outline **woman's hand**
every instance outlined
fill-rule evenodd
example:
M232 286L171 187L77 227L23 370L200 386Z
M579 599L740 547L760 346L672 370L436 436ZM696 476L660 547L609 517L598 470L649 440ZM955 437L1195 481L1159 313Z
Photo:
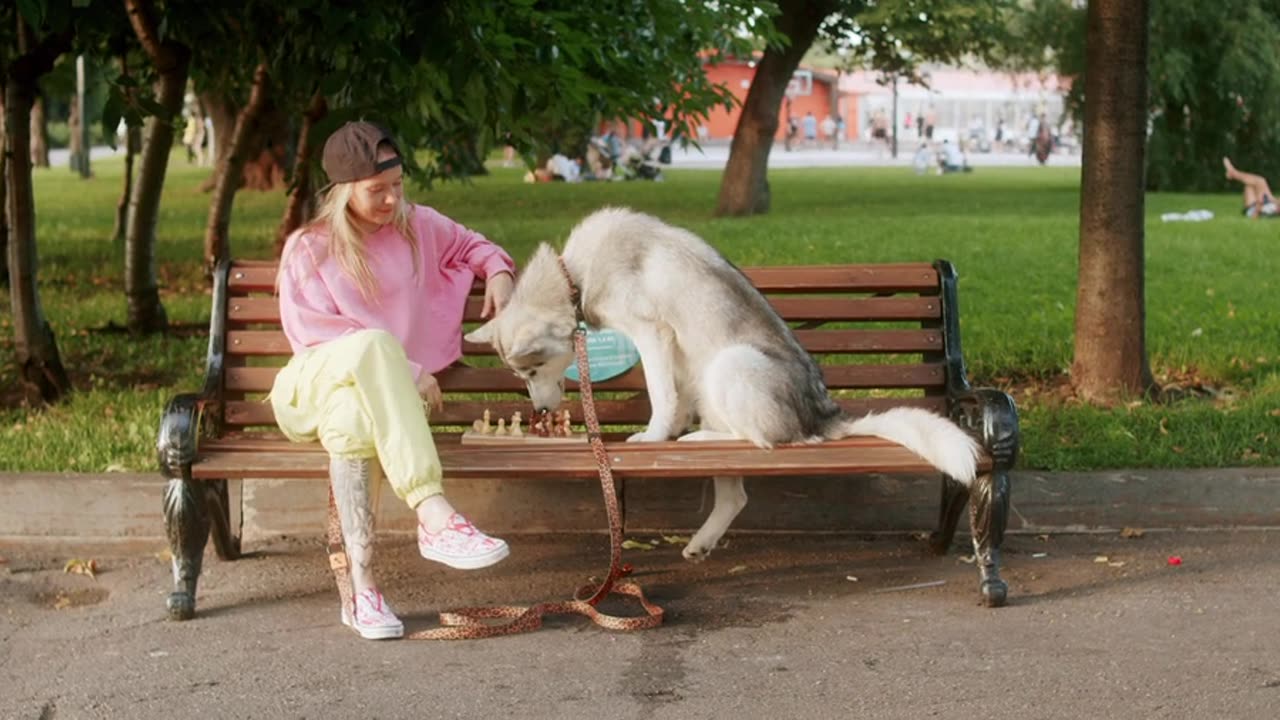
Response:
M481 317L487 319L502 311L508 303L514 287L514 280L511 273L504 271L490 276L486 281L485 297L482 309Z
M433 375L423 372L419 378L416 385L418 393L431 409L438 411L443 410L443 395L437 380Z

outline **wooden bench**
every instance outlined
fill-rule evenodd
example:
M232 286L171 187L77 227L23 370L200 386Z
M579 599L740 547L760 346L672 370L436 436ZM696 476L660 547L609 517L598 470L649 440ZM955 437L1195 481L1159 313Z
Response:
M956 274L950 262L746 268L745 273L792 325L805 348L820 359L828 386L849 411L857 413L902 405L932 408L954 419L979 439L984 450L978 479L970 489L942 476L939 520L930 542L935 552L946 552L967 501L982 597L990 607L1004 604L1008 589L997 568L1010 494L1008 474L1019 447L1018 418L1013 400L1000 390L969 388L960 346ZM320 445L291 444L275 429L272 408L262 400L291 351L281 329L274 289L276 263L238 262L221 264L215 275L206 377L201 392L178 395L166 407L158 437L159 466L169 482L164 497L166 528L175 567L175 588L168 601L170 618L191 618L203 552L211 530L218 556L227 561L240 555L239 479L250 478L327 479L327 457ZM742 442L624 444L624 428L644 425L650 414L639 367L597 386L599 418L609 437L608 449L619 484L629 477L705 477L712 474L773 475L844 475L937 472L913 453L878 438L852 438L820 445L790 446L764 451ZM456 479L597 478L597 466L589 449L525 445L509 447L461 445L460 432L487 408L497 417L530 410L522 381L496 363L491 347L465 344L463 363L439 374L447 405L431 417L446 477ZM483 289L478 282L465 311L465 322L478 322ZM574 422L581 423L581 408L569 403Z

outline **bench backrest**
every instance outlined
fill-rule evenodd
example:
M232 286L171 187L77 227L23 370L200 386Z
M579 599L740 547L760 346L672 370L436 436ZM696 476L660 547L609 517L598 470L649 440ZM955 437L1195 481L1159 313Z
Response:
M743 268L745 273L793 327L803 346L820 361L828 386L849 411L860 412L902 405L922 406L945 412L947 384L964 381L959 355L958 326L954 305L954 273L946 261L931 265L927 263ZM263 400L278 370L292 354L280 324L277 298L274 294L277 264L265 261L242 261L220 267L215 280L210 356L222 356L222 400L205 410L222 432L274 427L272 408ZM464 343L464 367L452 367L437 376L446 395L445 410L431 414L432 427L467 426L489 408L495 421L518 410L527 418L531 412L522 381L498 364L491 347ZM643 426L650 414L640 367L595 386L598 412L603 426ZM484 288L477 282L464 312L468 329L478 323ZM576 403L566 403L576 424L582 420ZM217 385L217 360L212 360L211 384Z

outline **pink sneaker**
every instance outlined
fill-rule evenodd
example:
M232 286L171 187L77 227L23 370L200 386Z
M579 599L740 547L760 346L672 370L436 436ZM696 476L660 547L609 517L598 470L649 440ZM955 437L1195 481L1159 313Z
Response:
M493 565L508 556L509 548L505 541L488 536L480 531L460 513L454 512L450 517L441 531L434 533L428 531L420 523L418 527L418 539L420 552L424 558L442 563L457 569L478 569Z
M351 628L363 638L374 640L399 638L403 636L403 624L393 612L379 591L370 588L354 596L355 617L353 621L348 609L344 606L341 619L343 624Z

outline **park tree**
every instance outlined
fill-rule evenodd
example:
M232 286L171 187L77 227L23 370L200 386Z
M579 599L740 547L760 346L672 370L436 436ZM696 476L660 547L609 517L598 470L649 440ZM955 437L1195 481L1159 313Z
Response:
M1086 70L1084 81L1084 134L1080 221L1079 266L1075 327L1075 353L1071 379L1077 392L1088 402L1107 403L1147 392L1154 387L1145 347L1144 254L1144 180L1147 116L1148 0L1090 0L1087 13Z
M55 402L70 391L70 382L61 360L53 330L44 315L38 291L36 230L31 148L31 110L38 93L39 79L50 71L59 56L71 49L74 33L72 11L69 3L48 3L0 10L0 59L3 63L4 152L5 222L9 230L8 243L9 282L18 375L27 402L36 405Z
M1006 20L1016 4L1011 0L980 0L973 2L952 0L779 0L772 24L778 35L767 38L736 128L723 177L716 210L718 215L745 215L769 212L770 197L767 179L768 159L778 127L778 118L785 91L804 54L819 41L846 58L846 69L869 68L887 75L919 80L915 72L920 63L928 61L957 62L967 56L987 57L1002 45Z
M155 262L156 229L162 192L177 121L180 115L189 69L191 49L171 32L161 33L161 16L153 0L123 0L129 21L155 75L152 114L146 120L138 177L132 187L125 232L125 287L128 329L137 335L167 330L167 317L160 299Z
M514 144L526 158L536 158L556 149L554 128L577 128L590 133L602 119L624 117L645 122L659 118L680 129L698 124L711 108L729 102L728 90L710 85L702 69L703 53L746 52L751 38L737 31L756 17L755 2L685 3L679 0L526 3L494 4L451 1L410 8L376 8L358 18L336 12L322 0L309 0L292 4L285 17L290 26L310 27L332 39L326 44L299 37L290 48L292 89L288 107L299 117L291 199L279 232L281 239L302 221L315 162L315 150L340 122L361 117L383 121L396 131L404 147L422 151L407 159L413 175L428 182L464 177L475 171L489 149L502 144ZM371 37L377 41L343 42L345 38Z
M1146 182L1148 190L1190 192L1218 191L1230 188L1220 163L1223 156L1234 157L1240 164L1271 178L1280 175L1280 46L1274 40L1280 33L1280 6L1268 0L1221 0L1211 3L1171 0L1150 5L1147 102L1148 132ZM1085 62L1085 6L1072 0L1031 0L1017 16L1009 60L1028 69L1052 69L1074 81L1066 106L1078 117L1083 113Z

